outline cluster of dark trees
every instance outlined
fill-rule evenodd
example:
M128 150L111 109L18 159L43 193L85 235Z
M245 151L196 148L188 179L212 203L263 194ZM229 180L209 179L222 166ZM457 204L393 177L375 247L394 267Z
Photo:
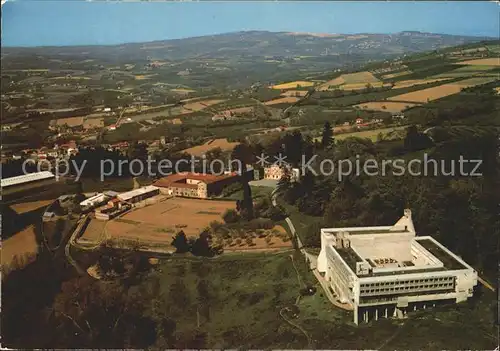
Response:
M186 234L181 229L175 236L172 242L172 246L176 247L176 253L187 253L189 252L196 256L212 257L220 253L220 248L217 248L211 245L209 241L210 237L210 233L204 231L200 234L198 238L187 238Z

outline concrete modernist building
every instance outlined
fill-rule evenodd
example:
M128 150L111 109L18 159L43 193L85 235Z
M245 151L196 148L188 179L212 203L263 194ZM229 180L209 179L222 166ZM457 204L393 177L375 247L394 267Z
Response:
M393 226L330 228L321 229L321 247L317 269L322 273L330 289L342 303L350 305L354 310L354 323L358 324L360 318L366 322L370 319L391 316L404 317L408 311L426 308L442 302L461 302L472 296L478 277L474 269L430 236L421 236L417 237L411 216L411 211L407 209L399 221Z
M154 186L159 187L161 192L165 194L185 197L206 198L220 194L223 188L233 183L240 181L240 174L235 172L222 175L203 174L197 173L186 172L171 175L160 179L153 184Z

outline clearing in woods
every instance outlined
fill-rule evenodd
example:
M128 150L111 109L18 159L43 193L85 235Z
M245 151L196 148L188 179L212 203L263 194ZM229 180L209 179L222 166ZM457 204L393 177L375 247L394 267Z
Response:
M384 111L394 113L400 112L404 110L417 105L417 104L413 103L395 102L385 101L380 102L369 102L361 104L354 106L361 109L366 110Z
M398 127L383 128L370 130L354 132L334 135L335 140L338 141L343 140L350 137L367 138L375 142L378 138L379 134L381 134L389 139L399 139L401 135L400 135L403 130L407 127L402 126Z
M213 149L219 148L223 151L230 151L234 149L240 142L229 142L226 138L217 139L211 140L201 145L195 146L181 151L194 156L200 156Z
M293 89L301 87L309 87L314 85L315 84L314 82L304 81L294 81L292 82L284 83L272 86L270 87L273 89Z

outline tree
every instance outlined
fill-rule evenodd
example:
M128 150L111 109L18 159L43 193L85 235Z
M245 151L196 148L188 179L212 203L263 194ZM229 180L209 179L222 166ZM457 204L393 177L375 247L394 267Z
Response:
M283 138L282 142L284 145L284 151L287 158L287 162L289 162L294 166L298 166L302 159L306 145L301 133L299 131L295 131L291 134L286 134Z
M176 253L185 253L189 251L190 251L190 246L186 236L184 232L181 229L175 236L171 244L173 246L176 248Z
M234 223L238 222L240 217L236 211L237 210L231 209L227 209L222 216L223 219L225 223L229 224L230 223Z
M247 180L242 179L243 193L243 199L240 204L240 213L243 218L247 220L249 220L253 219L254 215L253 202L250 185L249 185Z
M284 173L280 179L279 180L275 189L275 193L278 194L282 194L286 192L291 186L291 177L290 172L288 168L285 168Z
M254 161L254 155L250 146L245 143L241 143L241 144L236 145L234 149L232 150L231 157L234 160L238 160L241 162L242 166L242 171L245 171L247 163L248 164L252 164Z
M143 143L139 143L135 140L129 147L127 154L129 160L139 159L140 160L146 160L148 155L147 146L147 145Z
M210 247L209 240L210 235L208 232L204 231L200 235L195 241L192 246L191 250L193 255L210 257L214 255L215 253L211 246Z
M432 146L433 144L432 140L425 134L418 131L417 126L413 125L408 127L406 136L404 140L404 146L406 150L410 152L425 149Z
M104 283L91 279L87 277L72 279L62 284L61 291L56 297L53 306L54 316L59 320L58 333L62 335L66 334L67 339L62 341L69 347L83 346L89 348L103 347L108 348L124 347L129 348L146 348L153 344L156 338L155 327L153 320L143 314L143 304L153 297L145 294L129 294L127 289L117 281Z
M334 143L333 132L330 122L326 121L324 125L324 126L322 134L321 144L324 149L327 148Z

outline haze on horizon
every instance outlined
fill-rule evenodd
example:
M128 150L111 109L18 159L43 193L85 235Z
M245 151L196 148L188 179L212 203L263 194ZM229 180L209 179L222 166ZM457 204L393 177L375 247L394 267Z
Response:
M300 2L90 2L81 0L67 1L48 1L10 0L2 6L2 47L27 46L106 45L174 39L251 30L262 30L276 32L297 32L343 34L368 33L395 33L403 31L416 31L445 34L498 37L499 29L499 5L493 2L335 2L328 3Z

